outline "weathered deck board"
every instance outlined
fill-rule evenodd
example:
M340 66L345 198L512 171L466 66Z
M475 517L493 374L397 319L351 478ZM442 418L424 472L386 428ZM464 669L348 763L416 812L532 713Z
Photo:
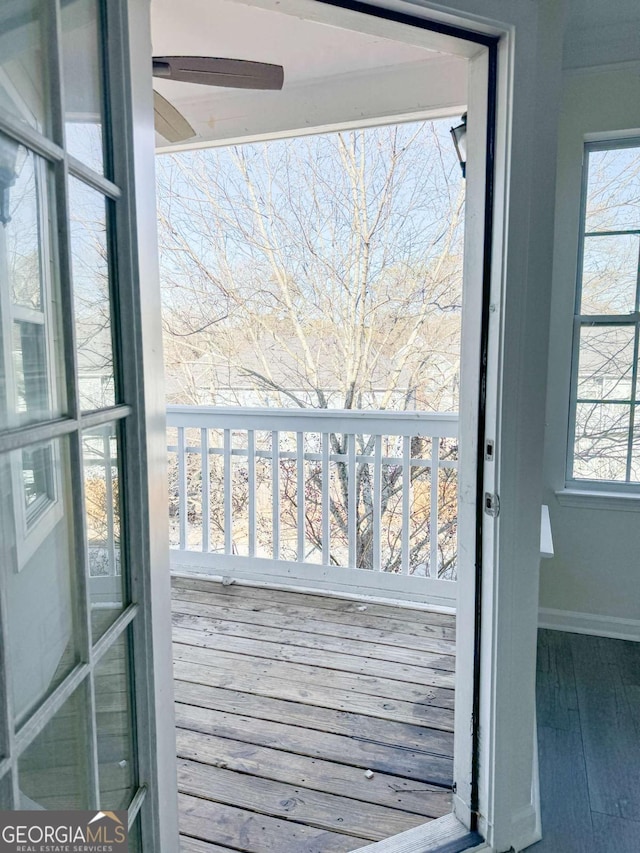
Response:
M285 603L250 600L244 603L239 598L219 600L214 594L195 590L179 589L173 591L173 599L201 604L209 603L215 606L223 615L227 607L250 614L267 613L282 617L294 617L301 626L306 619L320 619L344 625L352 624L356 615L358 625L390 632L398 631L410 636L425 637L429 636L455 640L455 629L447 626L405 619L400 616L395 619L387 616L370 615L368 612L327 610L319 610L311 606L289 605Z
M174 668L175 679L194 684L227 689L263 697L298 702L314 707L327 708L411 724L423 725L444 730L452 730L453 710L425 704L405 702L342 690L332 686L331 691L327 690L325 685L297 684L290 680L273 678L237 671L228 670L177 661Z
M230 853L231 848L216 845L194 838L182 835L180 839L180 853Z
M230 770L187 760L179 759L178 764L178 784L181 790L189 794L251 811L256 811L283 819L293 820L313 827L376 841L404 831L412 825L417 826L425 821L421 816L408 814L397 809L364 802L332 794L259 777L249 777Z
M406 682L387 677L366 675L325 667L253 657L217 649L197 647L176 642L174 652L174 660L183 661L235 671L241 667L250 672L282 679L292 679L301 684L331 683L339 688L359 693L424 704L439 704L438 697L444 704L440 707L451 707L454 678L452 674L436 670L426 670L420 682Z
M219 600L239 600L245 604L251 600L271 603L276 602L284 603L288 606L297 605L320 610L338 611L345 613L363 613L397 619L399 607L392 605L380 604L375 602L347 599L329 595L322 595L235 584L220 587ZM402 611L404 621L408 623L438 625L455 627L455 616L426 609L407 606ZM176 577L173 583L174 589L193 589L210 593L209 585L211 581Z
M364 724L369 737L381 743L412 749L426 747L430 742L432 728L439 728L445 731L453 731L453 715L450 719L451 725L447 727L439 726L428 727L422 722L412 724L366 715L366 720L359 712L338 710L321 706L310 707L306 703L277 699L177 680L175 684L176 700L181 703L239 715L277 722L357 738L362 736Z
M448 661L442 660L443 668L453 670L455 666L455 644L449 640L424 640L424 649L407 648L377 642L371 635L371 629L362 629L354 631L355 636L350 636L348 646L342 637L333 635L332 628L327 628L326 623L319 623L326 631L316 633L307 630L307 624L299 626L295 629L282 627L279 622L277 627L217 619L209 619L204 616L178 612L179 603L176 599L174 603L173 623L175 627L186 628L194 628L214 632L219 636L246 638L280 644L287 643L300 648L317 649L343 652L347 649L349 654L402 664L421 665L422 660L431 656L448 657Z
M430 818L438 817L450 811L450 790L400 777L376 772L368 779L361 768L317 758L290 753L249 743L178 729L177 734L178 757L226 768L237 772L284 782L357 800L391 807Z
M184 833L203 840L226 846L245 853L346 853L366 844L366 840L318 829L290 821L281 820L256 812L247 811L180 793L179 798L179 808L181 827Z
M177 627L173 631L174 640L184 644L212 648L237 654L245 654L255 658L305 664L350 672L372 675L410 682L422 682L426 676L438 677L437 672L453 673L454 669L454 659L450 656L436 655L432 653L419 653L419 663L407 663L391 662L370 657L353 654L349 648L344 646L341 652L324 649L299 647L289 643L285 644L255 639L216 634L207 630Z
M262 853L344 853L449 813L451 806L453 719L454 618L449 615L386 605L234 585L225 587L209 580L173 579L175 677L182 853L221 853L228 850Z
M285 611L274 614L261 609L257 610L228 607L224 604L206 603L186 599L173 594L172 612L207 619L215 629L231 633L238 626L276 628L303 633L370 643L375 642L404 652L405 650L430 651L455 655L455 629L427 626L429 630L417 634L364 626L361 619L338 622L318 618L318 614L312 610L306 614L304 619Z
M434 738L433 753L396 748L370 741L364 737L358 740L328 733L319 733L312 730L232 715L176 703L176 722L178 727L200 732L282 749L289 752L318 757L326 757L332 760L387 773L397 773L406 777L445 786L452 785L452 760L444 751L448 745ZM445 733L433 732L440 735Z

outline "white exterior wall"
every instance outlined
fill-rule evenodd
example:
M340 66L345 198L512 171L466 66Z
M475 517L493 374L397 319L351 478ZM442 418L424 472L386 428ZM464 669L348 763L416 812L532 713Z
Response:
M575 1L565 39L565 65L562 112L559 133L553 273L544 479L545 502L549 504L556 557L542 562L540 585L541 625L640 639L640 501L610 501L603 499L589 506L560 503L555 493L564 487L573 318L577 263L582 154L584 138L640 134L640 4L623 0L598 5L588 0Z

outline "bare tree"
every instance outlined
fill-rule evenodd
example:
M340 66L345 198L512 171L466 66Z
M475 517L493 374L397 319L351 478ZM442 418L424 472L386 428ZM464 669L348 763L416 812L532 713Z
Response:
M464 187L445 126L426 122L159 157L158 168L159 220L169 402L336 408L456 410L458 386ZM358 465L358 565L371 565L372 511L368 465ZM339 462L331 496L331 516L340 542L346 536L347 466ZM382 488L383 512L393 517L402 482L399 471L385 465ZM307 497L307 536L316 546L320 535L319 506ZM295 524L296 480L282 471L287 507ZM385 544L386 569L399 570L399 543L390 541ZM416 529L415 544L421 552L430 534L428 512ZM347 435L331 434L331 453L345 454ZM319 471L309 471L308 491L318 493ZM371 436L357 436L362 454L371 453Z

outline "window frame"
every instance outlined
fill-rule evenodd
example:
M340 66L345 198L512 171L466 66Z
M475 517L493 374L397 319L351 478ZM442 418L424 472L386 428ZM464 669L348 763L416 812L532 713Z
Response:
M61 499L62 487L59 455L56 451L54 440L40 444L30 445L26 448L11 452L10 459L14 516L16 555L15 572L20 573L62 518L64 507ZM30 513L24 499L25 491L23 478L23 450L39 450L45 448L49 449L49 477L53 494L49 497L37 499L38 508L36 513Z
M4 270L9 292L1 296L0 323L5 344L4 362L7 402L8 427L21 428L57 417L50 407L60 404L63 415L66 409L66 400L58 398L59 374L58 354L55 346L56 320L54 306L58 301L53 270L54 262L50 230L52 226L51 215L55 215L50 192L50 163L32 148L24 146L33 160L33 170L35 186L38 248L38 268L40 299L40 308L29 307L14 301L11 293L13 284L8 265L8 253L3 234L0 234L0 273ZM48 479L51 485L51 496L37 501L38 507L34 514L24 502L23 457L21 449L9 453L16 555L15 572L20 573L28 562L62 518L64 508L60 498L62 491L60 460L53 441L35 445L33 449L49 447ZM17 325L29 325L42 329L43 364L45 372L41 379L44 396L39 402L44 411L31 412L28 405L24 414L18 410L17 386L13 347L13 335Z
M634 434L640 415L640 400L638 396L640 375L640 227L610 231L611 235L638 234L638 265L634 311L627 314L615 313L601 315L581 313L585 240L586 236L606 235L609 231L586 232L587 201L589 174L589 157L592 152L640 148L640 135L630 135L584 142L583 147L577 261L572 333L571 371L565 478L565 490L572 491L635 497L640 497L640 480L634 482L631 478L631 467L633 458ZM628 406L630 411L627 435L625 480L598 479L574 476L577 408L580 400L578 393L581 330L587 328L597 328L598 326L614 328L630 328L634 329L633 358L631 366L631 391L629 400L612 402L617 406ZM603 397L601 404L612 403Z

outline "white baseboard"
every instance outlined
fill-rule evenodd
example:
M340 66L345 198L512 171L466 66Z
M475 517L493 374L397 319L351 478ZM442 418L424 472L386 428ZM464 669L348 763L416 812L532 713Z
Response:
M631 619L547 608L539 608L539 627L576 633L628 640L640 642L640 620Z

